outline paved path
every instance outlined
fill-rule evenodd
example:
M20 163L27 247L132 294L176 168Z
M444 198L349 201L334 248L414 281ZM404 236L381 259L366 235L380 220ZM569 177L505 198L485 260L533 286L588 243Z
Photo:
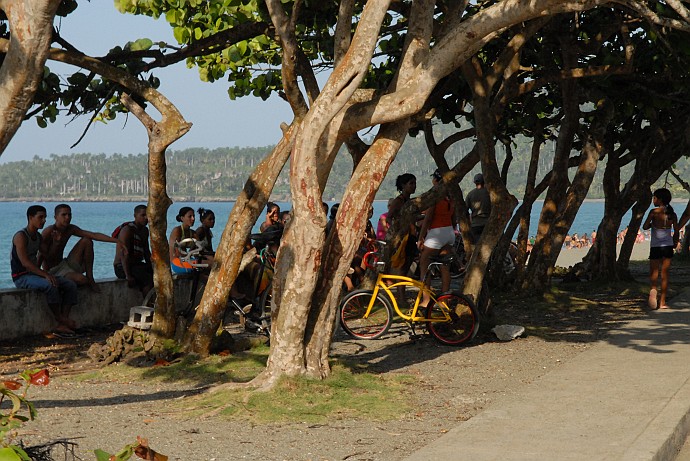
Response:
M458 426L439 439L410 456L407 461L450 460L619 460L623 461L674 460L690 429L690 289L671 299L670 310L650 312L647 319L632 322L612 333L609 337L534 383L527 385L515 396L498 401L481 413Z

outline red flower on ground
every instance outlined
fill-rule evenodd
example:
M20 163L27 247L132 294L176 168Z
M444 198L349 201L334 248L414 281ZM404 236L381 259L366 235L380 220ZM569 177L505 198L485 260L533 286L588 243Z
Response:
M35 385L44 386L48 385L50 381L48 369L43 369L36 373L30 375L30 380L31 384Z
M4 387L10 390L17 390L21 388L21 383L16 381L3 381L3 383L2 383Z

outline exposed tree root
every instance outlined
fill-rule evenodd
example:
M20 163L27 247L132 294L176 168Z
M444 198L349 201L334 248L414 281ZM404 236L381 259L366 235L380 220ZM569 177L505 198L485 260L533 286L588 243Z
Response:
M77 444L68 439L62 439L39 445L26 447L20 444L21 448L26 452L30 460L35 461L53 461L60 460L69 461L78 460L79 458L75 455L74 450Z

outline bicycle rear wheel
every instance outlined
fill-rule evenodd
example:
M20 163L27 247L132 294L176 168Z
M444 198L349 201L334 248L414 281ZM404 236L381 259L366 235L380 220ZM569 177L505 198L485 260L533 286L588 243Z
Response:
M392 317L392 309L388 300L379 294L377 295L369 315L365 317L373 295L373 290L356 290L346 295L342 300L340 304L340 321L341 325L347 334L358 339L376 339L386 333L390 326Z
M453 293L449 293L440 296L435 303L429 306L427 312L427 318L434 321L427 322L427 327L430 334L438 341L443 344L455 346L460 345L472 340L477 334L479 327L479 315L473 303L465 296Z

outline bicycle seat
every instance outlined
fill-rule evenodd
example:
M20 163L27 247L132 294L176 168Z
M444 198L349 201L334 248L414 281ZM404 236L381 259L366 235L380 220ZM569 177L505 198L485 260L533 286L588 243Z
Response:
M440 263L446 265L450 264L451 263L455 260L455 255L451 254L447 254L445 255L438 255L432 256L430 257L430 261L434 263Z
M279 226L276 225L268 227L264 232L250 234L249 238L254 241L254 246L260 249L271 243L280 243L283 233L283 228Z

